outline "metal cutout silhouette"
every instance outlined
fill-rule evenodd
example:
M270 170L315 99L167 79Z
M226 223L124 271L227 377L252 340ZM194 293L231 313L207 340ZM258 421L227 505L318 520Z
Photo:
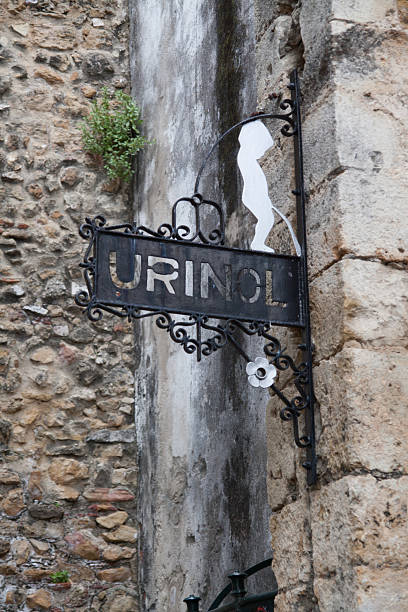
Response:
M275 221L274 210L286 224L289 230L297 255L301 256L301 249L291 224L285 215L278 210L272 203L269 197L267 181L264 173L258 161L275 143L269 131L261 121L255 121L242 126L238 139L240 143L240 149L237 157L237 161L244 183L242 199L243 203L257 219L254 237L249 248L253 250L275 253L274 249L268 247L265 243Z

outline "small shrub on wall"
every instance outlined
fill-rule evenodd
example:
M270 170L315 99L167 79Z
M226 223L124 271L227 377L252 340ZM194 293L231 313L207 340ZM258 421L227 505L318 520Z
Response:
M140 110L130 96L121 91L117 91L111 95L105 86L101 91L100 97L94 100L89 115L85 117L81 126L84 150L91 154L102 163L110 180L118 179L128 182L133 174L132 163L133 156L149 142L140 133L139 129L141 125Z

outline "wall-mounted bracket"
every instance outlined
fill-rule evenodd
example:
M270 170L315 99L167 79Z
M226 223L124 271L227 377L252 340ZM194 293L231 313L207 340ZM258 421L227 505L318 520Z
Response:
M316 469L312 359L313 349L310 326L304 185L299 83L297 73L292 72L290 85L291 99L284 99L280 106L283 113L255 115L233 126L218 139L207 155L196 179L193 196L181 198L173 205L171 223L164 223L154 230L142 225L128 224L109 226L100 214L80 227L80 235L89 242L82 264L86 287L75 295L76 304L84 308L90 321L98 321L103 315L103 311L131 320L155 316L157 326L168 332L171 339L199 361L227 345L233 346L247 362L246 370L249 383L256 387L271 388L283 403L280 415L284 421L292 421L295 442L298 447L306 449L306 459L303 464L307 471L308 485L316 482ZM283 121L282 135L293 138L294 145L297 228L296 255L282 255L270 252L243 250L225 246L225 222L223 206L199 194L200 179L210 156L223 139L235 130L262 119ZM298 365L272 333L273 326L299 327L302 332L302 341L299 347L303 357ZM251 358L243 340L244 336L264 338L264 356ZM290 372L297 392L294 397L277 384L279 372ZM304 414L304 426L299 429L299 421ZM286 222L291 232L289 221L273 206Z

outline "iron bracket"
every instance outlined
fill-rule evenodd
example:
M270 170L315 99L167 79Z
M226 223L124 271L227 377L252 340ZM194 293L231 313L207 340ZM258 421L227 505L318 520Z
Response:
M233 345L246 361L252 372L251 376L260 381L253 386L270 387L283 403L280 416L283 421L292 421L295 444L306 451L306 459L302 465L307 471L307 481L310 486L317 481L316 468L313 374L312 368L313 350L311 335L307 259L306 222L300 101L300 90L297 72L293 70L289 87L292 98L281 101L280 108L284 113L262 113L246 119L233 126L218 139L207 155L198 173L192 196L181 198L173 205L171 223L164 223L155 231L143 225L129 224L107 226L104 217L100 215L86 221L80 228L80 235L89 242L83 261L80 265L83 269L86 288L78 292L75 298L76 303L82 307L91 321L99 321L104 311L132 321L154 316L158 327L167 331L173 341L181 345L186 353L196 355L198 361L229 344ZM292 193L296 196L297 234L301 250L301 256L292 258L299 267L301 305L299 321L277 323L270 320L248 320L220 315L218 319L205 313L159 307L148 307L127 302L110 302L99 299L96 288L101 282L98 278L98 235L102 233L116 234L129 237L158 240L162 243L193 244L222 247L225 240L225 221L223 207L214 201L205 199L199 192L200 179L210 156L223 138L239 127L260 119L275 119L285 122L280 132L287 137L293 137L295 169L295 188ZM270 330L276 324L298 327L302 330L302 341L299 347L302 353L302 360L298 365ZM263 368L253 362L242 345L240 338L241 334L261 337L265 340L264 351L267 359L259 359L266 364ZM276 372L290 371L297 393L293 398L275 384L268 382L272 368ZM193 210L194 223L192 227L179 222L180 206L188 204ZM210 209L217 220L215 227L206 230L204 209ZM299 428L299 420L303 413L304 419L303 432Z

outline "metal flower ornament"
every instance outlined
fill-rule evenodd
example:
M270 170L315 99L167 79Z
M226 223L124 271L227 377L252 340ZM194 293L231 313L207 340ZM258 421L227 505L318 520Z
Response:
M254 387L259 387L266 388L272 386L276 379L277 375L277 368L265 358L258 357L252 362L247 363L246 372L248 375L248 383Z

